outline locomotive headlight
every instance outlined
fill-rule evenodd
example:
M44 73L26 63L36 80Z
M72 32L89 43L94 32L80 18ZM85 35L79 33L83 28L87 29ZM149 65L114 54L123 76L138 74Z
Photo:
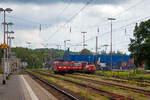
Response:
M58 67L61 68L63 67Z
M66 68L65 66L64 68Z

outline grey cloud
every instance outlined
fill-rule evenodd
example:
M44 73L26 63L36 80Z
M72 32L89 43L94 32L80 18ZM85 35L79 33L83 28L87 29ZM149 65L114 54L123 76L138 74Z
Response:
M50 4L57 3L62 3L60 2L69 3L80 3L91 2L92 1L92 4L118 4L128 1L128 0L0 0L0 3L30 3L39 4L43 4L52 3Z

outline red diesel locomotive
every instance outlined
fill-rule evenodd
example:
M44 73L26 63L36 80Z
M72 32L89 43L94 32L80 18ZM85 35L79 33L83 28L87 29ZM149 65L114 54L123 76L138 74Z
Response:
M53 68L52 68L55 73L68 73L79 72L90 73L94 73L96 69L94 64L86 62L67 62L59 61L55 61L53 64Z

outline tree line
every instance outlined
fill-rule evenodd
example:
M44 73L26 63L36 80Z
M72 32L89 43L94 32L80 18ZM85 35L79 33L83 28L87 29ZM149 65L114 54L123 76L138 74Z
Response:
M134 57L134 63L136 68L141 67L139 66L145 65L146 67L146 69L150 69L150 19L146 21L144 21L142 22L138 24L138 22L135 26L134 32L133 34L133 38L130 39L131 43L129 45L129 50L131 53L130 55L133 59Z

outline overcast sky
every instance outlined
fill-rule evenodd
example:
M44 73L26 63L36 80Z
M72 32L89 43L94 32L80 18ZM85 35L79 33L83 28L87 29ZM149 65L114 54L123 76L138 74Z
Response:
M80 51L82 48L83 35L81 33L82 31L86 31L86 42L87 46L86 48L90 50L95 51L95 37L98 36L99 38L99 51L106 49L102 46L106 44L110 45L110 22L106 18L113 17L117 19L113 23L113 50L117 51L118 50L124 52L129 53L127 49L130 42L129 38L132 38L134 27L136 22L144 21L148 19L150 15L150 5L149 7L150 1L148 0L0 0L0 7L5 8L12 8L14 12L6 14L6 18L7 22L13 22L14 26L10 27L9 30L12 30L16 33L14 34L15 38L13 41L13 46L30 47L26 42L31 42L30 48L40 48L44 47L53 48L57 48L56 44L57 45L62 45L61 48L64 49L64 40L70 40L70 42L67 42L67 46L73 51ZM0 30L0 36L1 44L3 41L3 28L1 25ZM3 13L0 13L0 22L3 23ZM107 53L110 49L108 46ZM99 27L99 33L97 32ZM41 28L39 27L41 23ZM71 32L69 31L71 27Z

